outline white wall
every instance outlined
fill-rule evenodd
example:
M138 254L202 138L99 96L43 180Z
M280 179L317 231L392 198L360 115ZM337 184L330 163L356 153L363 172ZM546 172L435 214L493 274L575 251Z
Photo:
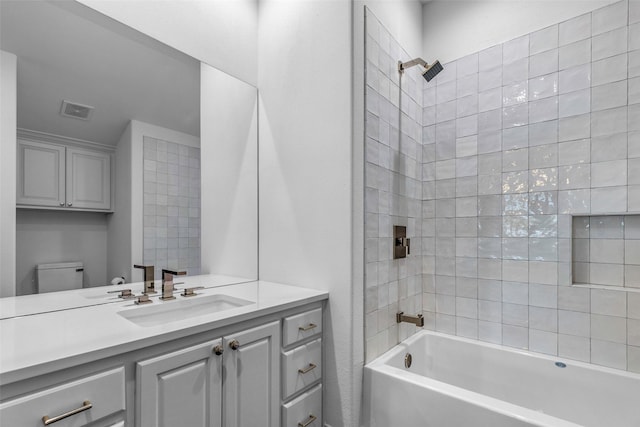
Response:
M76 212L66 211L19 209L16 218L16 235L17 243L15 252L17 257L16 274L16 295L36 293L35 265L45 263L54 263L74 261L80 261L84 264L83 287L108 285L107 270L107 239L108 239L106 214L93 212Z
M202 191L201 196L201 267L203 273L213 273L252 278L258 278L258 195L257 92L256 88L203 63L201 69L201 158L206 160L201 166Z
M368 7L410 55L416 56L420 56L422 51L422 35L423 31L422 18L422 3L418 0L355 0L354 4L356 17L361 14L364 6ZM356 33L356 39L360 34Z
M423 38L422 55L427 62L437 59L445 63L492 46L566 20L619 0L577 0L573 1L543 0L498 1L490 0L465 0L453 1L437 0L427 3L423 8Z
M353 339L360 339L361 330L356 331L352 323L352 248L351 127L351 2L347 0L331 1L288 1L266 0L260 2L259 13L259 133L260 183L259 278L330 291L330 302L326 320L325 385L325 421L333 427L353 425L359 409L354 403L355 395L360 390L353 387Z
M107 217L108 235L107 278L124 277L126 282L132 282L132 217L131 213L132 195L132 126L131 121L122 134L117 145L114 155L114 162L112 182L114 183L115 190L113 196L113 213Z
M15 296L15 262L16 230L15 232L16 214L15 204L16 196L16 141L17 135L16 131L17 115L16 99L17 77L17 59L15 55L0 50L0 200L4 201L0 205L0 297Z
M257 82L257 0L206 0L170 1L152 0L142 1L120 0L78 0L82 3L142 32L201 61L213 66L255 86Z

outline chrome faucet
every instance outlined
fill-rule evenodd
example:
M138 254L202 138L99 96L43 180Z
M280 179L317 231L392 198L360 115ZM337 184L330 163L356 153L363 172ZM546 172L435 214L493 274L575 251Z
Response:
M187 274L186 271L177 271L165 269L162 269L162 293L161 300L171 300L176 298L173 296L174 288L174 281L173 283L174 276L185 275Z
M144 279L144 289L143 294L152 294L156 293L154 285L155 280L154 273L154 265L137 265L137 264L133 267L143 269Z

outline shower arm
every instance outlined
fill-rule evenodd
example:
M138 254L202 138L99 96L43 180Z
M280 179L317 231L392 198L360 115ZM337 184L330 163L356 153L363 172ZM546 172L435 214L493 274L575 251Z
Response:
M422 59L421 58L417 58L407 62L398 61L398 72L403 75L404 70L408 68L412 67L416 65L421 65L425 68L429 67L428 66L428 63Z

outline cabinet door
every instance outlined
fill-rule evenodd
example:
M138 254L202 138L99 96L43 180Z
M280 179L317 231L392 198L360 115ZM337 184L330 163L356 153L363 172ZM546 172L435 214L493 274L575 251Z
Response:
M224 427L280 427L280 421L279 399L280 393L280 378L279 357L280 345L279 322L274 322L225 337L225 359L224 363L226 375L224 386ZM235 343L237 347L234 351Z
M65 147L59 145L19 140L18 144L17 167L18 172L17 181L17 204L22 205L55 206L65 206Z
M68 207L92 209L103 209L107 210L111 208L111 187L110 154L106 153L69 147L67 148L66 181L66 189L67 193L66 202Z
M193 427L221 427L222 411L222 357L215 354L214 349L222 340L215 340L137 363L136 416L136 427L174 427L178 426Z

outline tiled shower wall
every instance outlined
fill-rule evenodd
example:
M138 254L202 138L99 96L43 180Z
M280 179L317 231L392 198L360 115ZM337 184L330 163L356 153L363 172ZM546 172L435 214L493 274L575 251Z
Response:
M640 293L635 290L623 291L572 286L572 215L591 215L640 213L640 3L623 1L448 63L436 80L423 86L423 202L422 247L424 260L423 307L427 329L632 371L640 372ZM628 228L639 216L626 215Z
M365 254L366 258L365 285L365 320L366 360L371 360L417 330L415 326L405 323L397 326L395 316L397 311L403 311L409 315L415 315L422 312L421 216L422 110L422 79L416 68L407 70L401 78L398 72L398 60L408 61L412 59L369 10L366 10L366 85L365 221L366 231ZM392 234L394 225L407 225L407 235L411 240L411 255L404 259L392 259Z
M143 211L144 219L143 244L145 264L155 265L155 278L161 279L161 269L166 268L187 271L188 276L200 274L200 149L184 145L152 138L144 136L144 206Z

